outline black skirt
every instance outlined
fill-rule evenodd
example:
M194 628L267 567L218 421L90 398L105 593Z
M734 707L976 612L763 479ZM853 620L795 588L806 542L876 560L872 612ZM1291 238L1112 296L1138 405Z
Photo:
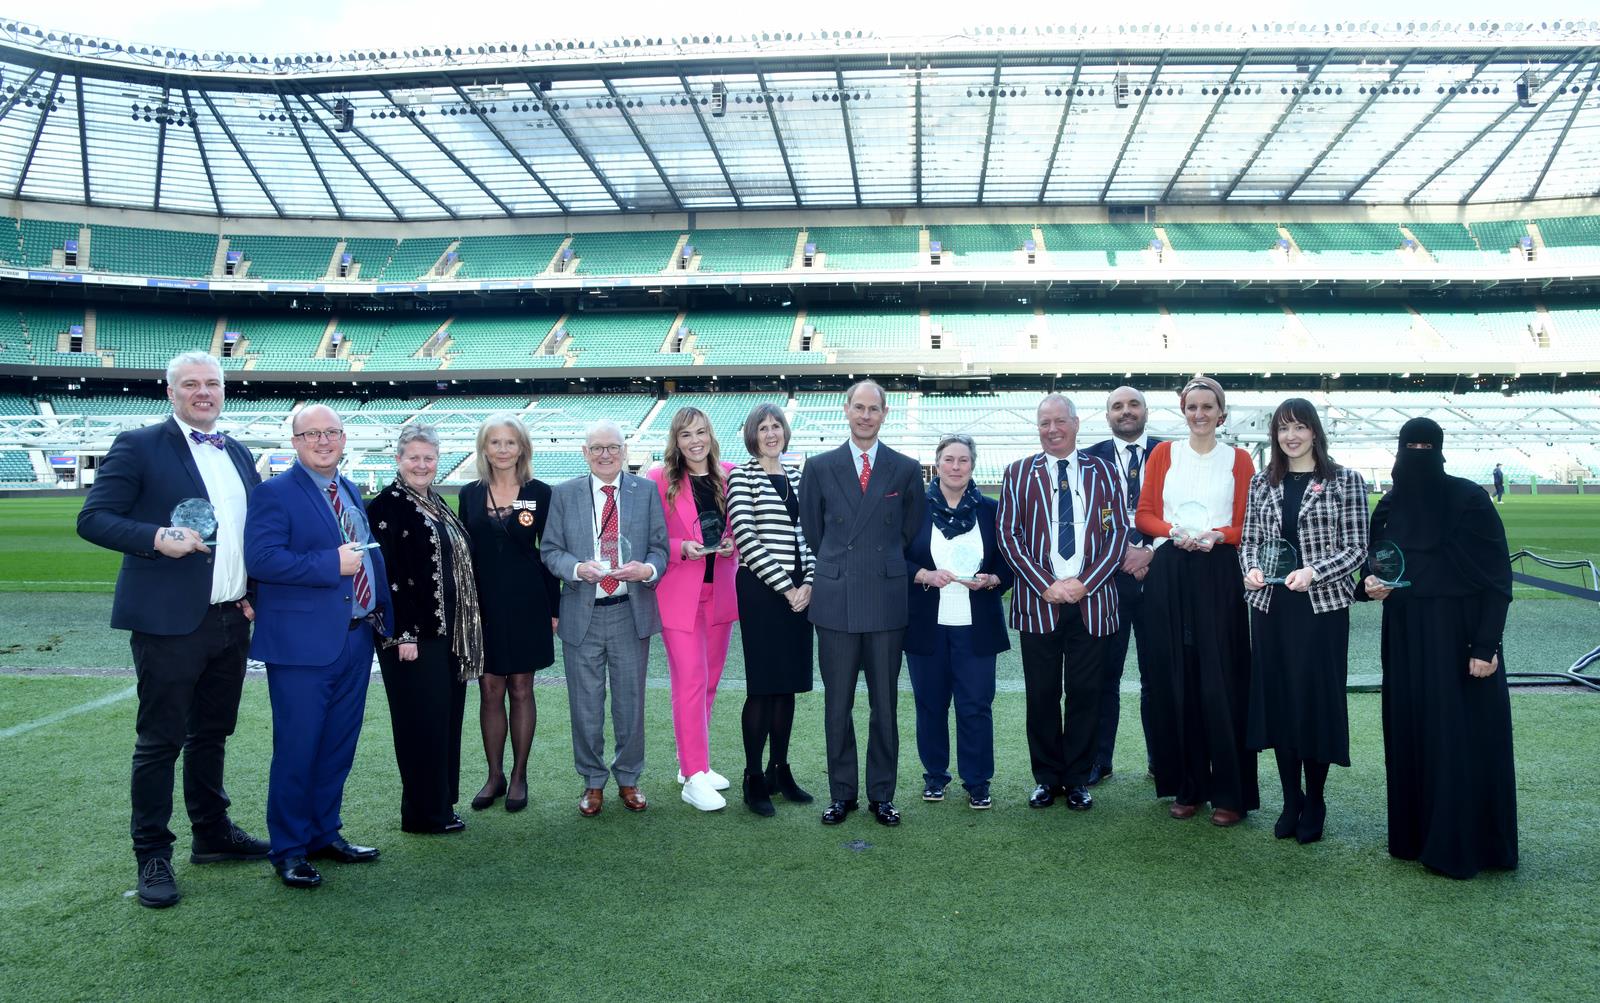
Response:
M813 686L813 630L805 613L792 611L785 597L768 586L753 572L740 566L735 579L747 693L753 696L792 694L811 691Z
M1315 614L1309 594L1274 584L1268 613L1250 609L1252 659L1247 748L1292 750L1301 760L1350 766L1346 688L1348 670L1349 608Z
M1139 662L1144 679L1148 682L1150 754L1158 797L1173 796L1190 805L1208 801L1215 807L1244 812L1259 808L1256 755L1247 748L1246 733L1249 699L1250 659L1247 616L1235 546L1220 543L1209 552L1186 552L1171 544L1158 547L1146 579L1139 617Z

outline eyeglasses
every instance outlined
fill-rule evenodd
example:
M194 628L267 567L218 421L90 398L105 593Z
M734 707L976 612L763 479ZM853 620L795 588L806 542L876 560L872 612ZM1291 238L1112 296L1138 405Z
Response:
M585 447L587 451L592 455L598 456L605 455L619 455L624 449L623 445L619 444L590 444Z
M329 441L335 441L343 437L345 433L343 429L330 429L326 430L308 430L292 434L292 437L307 443Z

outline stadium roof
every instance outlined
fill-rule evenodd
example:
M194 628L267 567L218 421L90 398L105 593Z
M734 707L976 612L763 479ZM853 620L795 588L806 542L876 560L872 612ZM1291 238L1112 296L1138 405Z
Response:
M0 197L238 216L406 220L779 208L1147 204L1469 204L1600 195L1600 33L1592 21L1536 25L1230 26L986 29L936 40L855 33L573 42L264 57L149 49L0 23Z

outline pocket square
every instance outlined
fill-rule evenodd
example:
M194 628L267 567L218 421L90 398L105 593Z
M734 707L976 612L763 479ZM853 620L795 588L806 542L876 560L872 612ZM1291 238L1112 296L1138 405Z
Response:
M893 491L891 492L887 492L884 497L886 498L893 498L898 497L900 493L897 491Z

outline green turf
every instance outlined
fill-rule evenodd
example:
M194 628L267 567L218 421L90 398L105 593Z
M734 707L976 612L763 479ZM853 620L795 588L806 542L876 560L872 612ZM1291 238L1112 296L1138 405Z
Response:
M858 813L837 830L820 827L817 808L780 804L776 819L758 819L738 805L704 816L675 798L667 693L652 689L647 709L649 812L578 818L563 689L542 686L529 811L473 813L462 837L409 837L398 832L398 785L382 688L375 682L345 808L346 834L384 849L375 866L327 866L327 886L310 893L281 888L263 863L176 867L185 899L176 909L152 913L125 896L135 879L127 841L127 774L134 702L129 699L0 741L8 864L0 876L0 998L24 1000L755 999L948 1000L1143 999L1176 995L1230 999L1585 999L1599 973L1592 913L1599 812L1587 775L1600 753L1600 703L1585 694L1527 693L1515 696L1522 868L1456 883L1387 857L1377 696L1350 697L1353 769L1333 771L1327 839L1311 848L1270 838L1278 802L1269 757L1263 757L1263 810L1232 831L1169 819L1145 778L1134 703L1125 702L1116 776L1098 788L1092 813L1029 810L1022 695L1003 692L996 701L996 808L973 813L958 796L934 806L913 799L917 775L908 696L901 695L903 827L889 832ZM265 685L251 679L230 751L229 787L239 822L262 832L270 731ZM0 677L6 728L124 689L126 679ZM801 781L822 792L821 694L800 698L793 763ZM737 695L720 701L713 722L714 765L737 777ZM469 707L462 787L468 797L483 776Z

